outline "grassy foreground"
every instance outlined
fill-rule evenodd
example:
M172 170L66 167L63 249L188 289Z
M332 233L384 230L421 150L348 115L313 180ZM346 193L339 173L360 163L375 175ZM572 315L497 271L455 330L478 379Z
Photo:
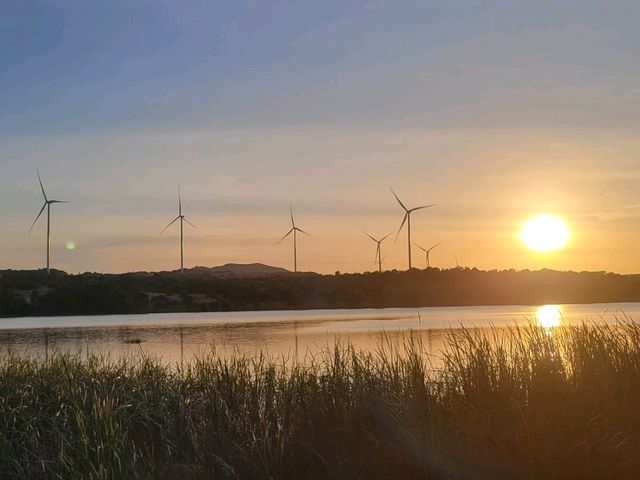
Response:
M213 354L181 369L150 359L110 361L57 356L47 362L11 357L0 360L0 478L167 479L300 478L565 479L635 479L640 468L640 325L627 322L612 326L585 325L554 330L551 334L540 328L448 332L446 351L436 363L431 361L418 340L407 338L400 346L386 342L375 352L363 353L346 346L325 353L307 365L287 366L267 358L238 356L231 360L220 360Z

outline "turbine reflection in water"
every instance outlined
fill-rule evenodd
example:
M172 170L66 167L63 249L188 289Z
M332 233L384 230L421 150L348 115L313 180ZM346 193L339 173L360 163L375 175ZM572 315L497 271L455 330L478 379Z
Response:
M535 315L536 320L539 325L545 329L549 329L560 326L562 318L562 311L558 305L544 305L539 307Z

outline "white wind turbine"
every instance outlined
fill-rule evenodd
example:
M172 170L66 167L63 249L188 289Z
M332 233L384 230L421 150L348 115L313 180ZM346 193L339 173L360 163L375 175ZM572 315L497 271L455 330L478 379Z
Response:
M423 247L416 243L415 245L423 251L426 255L426 268L430 268L430 252L435 248L441 244L443 242L438 242L438 243L434 245L428 249L423 248Z
M292 233L293 233L294 260L294 272L297 272L297 232L303 233L308 236L311 235L299 228L295 224L294 215L293 213L292 204L290 204L290 208L291 220L292 228L276 243L279 244Z
M408 257L408 261L409 271L412 267L411 246L411 214L415 211L431 207L436 206L436 204L432 204L408 209L402 202L393 190L394 189L390 189L392 193L402 208L405 212L401 225L396 236L396 241L405 223L407 223Z
M180 270L182 274L184 271L184 221L190 225L195 228L198 228L186 219L186 218L182 213L181 197L180 192L180 188L178 185L178 193L179 207L178 216L171 221L160 233L161 234L175 222L180 219L180 259L181 265Z
M392 234L392 232L388 234L380 239L377 239L365 231L362 232L366 235L377 244L376 251L376 255L375 260L378 264L379 273L382 273L382 266L381 247L381 243Z
M37 169L37 174L39 182L44 199L44 203L41 209L35 219L29 230L30 234L36 223L42 214L46 207L47 210L47 225L46 248L46 273L49 274L50 272L50 257L51 235L51 205L57 203L70 203L65 201L51 199L49 200L45 192L38 170Z

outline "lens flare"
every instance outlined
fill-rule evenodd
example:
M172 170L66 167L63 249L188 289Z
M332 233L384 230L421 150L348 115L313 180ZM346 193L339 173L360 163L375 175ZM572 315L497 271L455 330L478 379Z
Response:
M73 241L68 241L65 243L65 247L66 249L71 251L76 249L76 243Z

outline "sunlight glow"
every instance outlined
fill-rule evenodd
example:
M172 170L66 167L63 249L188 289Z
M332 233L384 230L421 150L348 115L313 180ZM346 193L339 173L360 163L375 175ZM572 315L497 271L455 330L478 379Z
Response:
M562 313L560 307L556 305L545 305L540 307L537 311L535 315L536 320L541 327L548 329L560 326L561 321L562 317Z
M542 252L548 252L560 249L564 247L569 239L570 235L568 228L564 221L556 216L544 214L535 217L525 222L524 226L520 233L520 238L527 247L535 251Z

